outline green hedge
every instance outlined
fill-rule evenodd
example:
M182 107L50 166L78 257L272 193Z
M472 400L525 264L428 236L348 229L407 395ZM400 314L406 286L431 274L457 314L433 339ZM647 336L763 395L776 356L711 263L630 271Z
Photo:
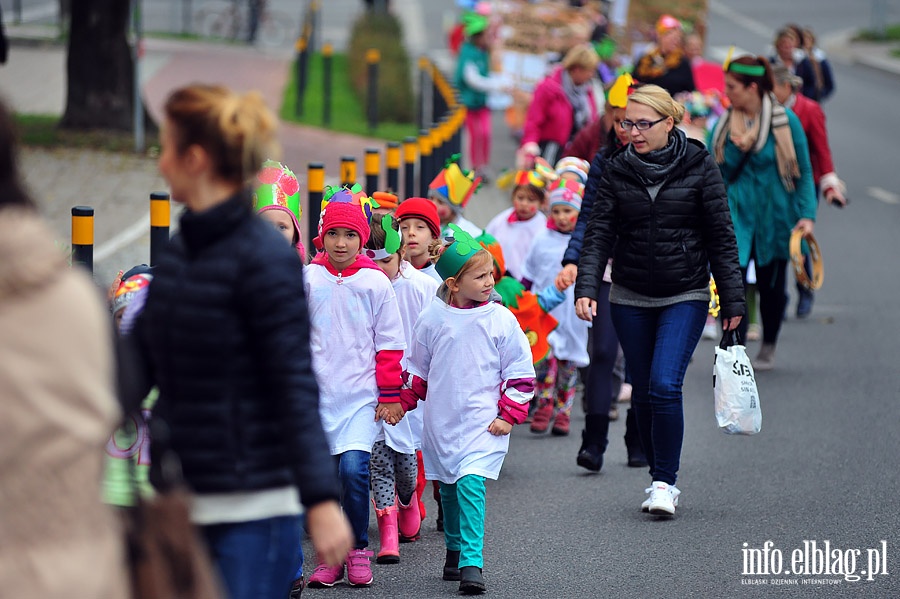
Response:
M400 123L412 123L415 117L415 98L412 87L410 59L403 44L402 28L398 19L392 15L369 11L358 18L353 25L348 50L348 60L350 83L365 106L367 90L367 69L366 54L369 49L379 49L381 56L378 77L378 121L388 121Z

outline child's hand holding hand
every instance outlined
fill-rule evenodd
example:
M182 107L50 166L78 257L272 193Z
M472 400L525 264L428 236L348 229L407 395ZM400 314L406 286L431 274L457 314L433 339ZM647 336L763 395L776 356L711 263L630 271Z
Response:
M577 275L577 265L573 264L567 264L558 274L555 280L555 285L559 291L563 292L575 282Z
M492 422L488 428L488 432L496 436L504 436L510 434L513 427L513 425L500 417L496 417Z
M391 425L395 425L401 421L405 413L400 402L392 402L390 403L379 403L376 412L375 419L376 421L383 420Z

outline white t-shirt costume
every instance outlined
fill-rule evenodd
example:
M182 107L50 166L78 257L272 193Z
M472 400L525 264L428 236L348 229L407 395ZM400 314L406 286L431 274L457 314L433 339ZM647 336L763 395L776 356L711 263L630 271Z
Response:
M400 311L407 348L411 347L414 327L421 313L431 302L437 300L436 295L439 284L431 277L423 273L406 261L401 261L400 273L392 282ZM384 440L391 449L400 453L411 454L420 449L423 424L423 413L419 409L410 411L397 425L382 423L382 431L378 433L376 440ZM404 370L406 370L408 358L405 354L402 364Z
M428 262L430 263L417 271L424 274L430 277L435 280L438 284L439 287L443 280L437 272L435 264L432 262Z
M536 236L546 229L547 217L539 211L530 219L526 221L515 220L510 223L510 217L513 213L514 208L510 207L500 213L491 220L485 231L496 239L502 249L504 259L507 270L514 278L521 280L523 276L523 266L530 247Z
M497 416L503 383L513 379L533 379L535 375L528 342L513 314L501 305L491 302L469 309L454 308L438 298L427 307L416 324L413 344L408 361L408 372L426 381L428 386L426 400L418 404L417 410L423 410L424 423L422 449L426 478L452 484L464 476L473 474L492 479L497 478L509 446L509 435L495 436L486 430Z
M557 319L559 325L548 336L548 342L552 349L553 354L557 359L571 361L580 367L587 366L590 361L587 346L589 323L578 318L574 306L574 285L565 290L566 300L551 310L550 314ZM554 283L555 279L561 268L560 264L572 235L545 228L534 240L525 260L523 268L523 277L532 281L532 290L536 292Z
M472 222L459 214L456 214L453 219L452 223L460 227L464 231L468 233L473 237L479 237L483 231L483 230ZM442 228L442 235L446 235L450 229L445 224Z
M382 424L374 420L379 393L376 378L376 352L384 350L404 350L406 346L400 312L392 285L383 272L374 268L363 268L349 276L335 276L324 265L310 264L303 269L311 324L311 350L313 366L320 389L319 411L332 456L352 450L370 452Z

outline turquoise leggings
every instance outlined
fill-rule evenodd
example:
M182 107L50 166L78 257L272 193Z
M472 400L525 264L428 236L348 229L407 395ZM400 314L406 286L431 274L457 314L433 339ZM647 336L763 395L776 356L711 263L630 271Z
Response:
M459 567L472 566L483 568L483 550L485 523L485 478L477 475L465 475L454 484L440 483L440 491L444 520L444 532L446 549L460 552Z

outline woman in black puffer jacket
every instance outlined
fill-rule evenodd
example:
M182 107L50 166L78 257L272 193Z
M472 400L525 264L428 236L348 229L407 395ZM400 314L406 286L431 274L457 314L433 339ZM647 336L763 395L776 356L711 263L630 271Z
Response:
M146 382L160 389L151 425L155 450L164 445L179 455L185 480L195 494L190 517L200 527L231 599L284 599L290 594L300 548L302 502L317 555L332 566L341 563L351 544L350 526L339 509L340 484L319 417L317 384L311 363L308 314L298 253L266 222L256 217L245 183L277 148L274 117L257 93L239 96L223 88L197 85L174 91L166 102L159 170L171 187L172 197L186 206L179 233L172 240L156 267L145 306L131 335L143 359Z
M631 376L638 428L653 482L641 509L655 514L673 515L680 491L675 486L683 438L682 384L685 372L702 331L708 309L710 268L715 277L721 301L724 329L736 328L744 311L744 296L736 243L725 190L718 167L705 149L676 128L685 109L658 85L642 86L629 97L622 127L631 134L631 144L613 154L605 167L586 233L575 286L576 313L587 321L596 315L596 299L605 266L614 246L610 311Z

